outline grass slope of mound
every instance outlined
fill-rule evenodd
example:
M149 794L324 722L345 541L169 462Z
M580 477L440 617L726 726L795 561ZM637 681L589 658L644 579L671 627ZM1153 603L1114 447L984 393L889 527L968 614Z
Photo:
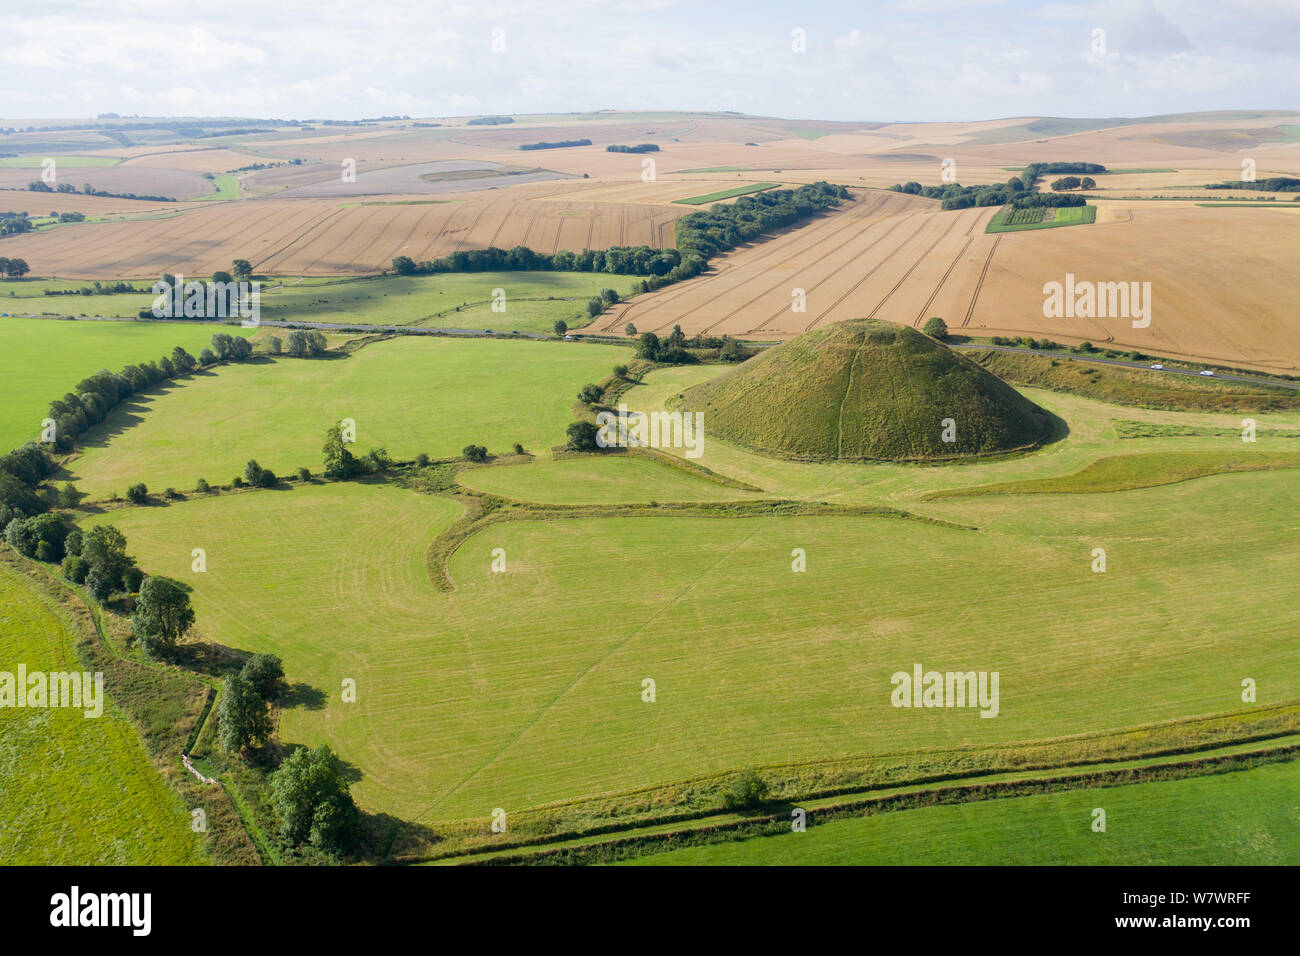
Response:
M764 452L797 459L891 460L933 460L1011 451L1040 444L1053 433L1050 415L983 368L914 329L872 319L854 319L813 331L768 351L723 376L685 391L682 407L705 413L704 426L712 435ZM952 419L951 441L944 441L947 420Z

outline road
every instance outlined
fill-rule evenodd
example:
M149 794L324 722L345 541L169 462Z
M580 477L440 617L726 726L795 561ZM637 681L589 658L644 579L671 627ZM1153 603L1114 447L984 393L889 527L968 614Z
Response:
M434 328L394 325L366 325L304 321L280 321L262 320L260 326L278 328L307 328L325 331L354 331L428 335L479 336L489 334L538 340L554 339L552 335L485 329ZM1167 367L1161 370L1152 370L1149 362L1138 362L1008 346L947 343L954 349L1009 352L1029 355L1044 356L1071 361L1100 364L1202 378L1197 370ZM1281 379L1222 372L1216 372L1213 378L1224 381L1271 386L1300 391L1300 383ZM204 322L208 324L229 324L200 320L159 320L96 316L69 317L44 315L24 315L14 317L85 321L177 321ZM761 345L776 345L780 342L768 343L754 343Z
M949 343L950 347L957 349L1009 352L1049 357L1073 361L1119 366L1129 368L1202 378L1198 371L1186 369L1165 367L1161 370L1155 370L1150 367L1152 363L1127 361L1102 357L1087 357L1051 351L1037 350L1021 347L973 344L959 344ZM1259 377L1222 372L1215 372L1213 378L1220 380L1273 386L1295 390L1300 390L1300 383L1265 377Z

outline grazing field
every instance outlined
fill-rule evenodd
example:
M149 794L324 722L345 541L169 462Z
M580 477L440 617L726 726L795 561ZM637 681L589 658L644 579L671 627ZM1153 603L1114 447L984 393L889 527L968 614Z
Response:
M1300 762L1293 761L1205 777L1019 797L960 805L919 808L813 826L803 833L691 848L636 858L632 865L785 865L980 866L998 865L1245 866L1293 864L1300 855L1300 831L1293 824L1300 811ZM1091 828L1094 807L1107 812L1107 832L1095 834Z
M83 709L56 707L26 710L0 707L0 861L10 865L191 865L205 862L189 824L189 814L158 776L134 727L106 700L101 717L87 718ZM81 671L71 625L12 569L0 564L0 670L13 674L21 663L29 674Z
M778 187L779 183L762 182L748 184L703 195L674 200L678 203L690 205L702 205L721 201Z
M439 593L430 583L425 549L458 510L451 503L383 485L340 484L231 495L96 516L121 527L144 566L191 583L204 635L232 646L282 654L289 672L329 696L323 711L289 711L280 729L287 742L329 742L364 773L357 790L365 805L426 823L716 772L836 756L1041 738L1237 708L1242 674L1258 680L1263 704L1300 696L1300 656L1289 637L1300 623L1285 570L1297 557L1292 533L1272 517L1291 502L1291 475L1263 473L1226 476L1106 497L984 498L942 503L949 518L978 525L979 532L886 517L555 517L493 524L463 543L450 560L455 592ZM920 661L929 667L1000 671L1000 718L984 721L972 710L915 711L890 707L890 674ZM362 690L356 707L337 701L340 680L352 676ZM1109 550L1109 574L1091 572L1092 546ZM207 550L207 573L189 572L193 547ZM592 581L592 567L618 568L617 583ZM806 549L808 572L791 573L793 547ZM641 702L641 680L657 680L657 703ZM505 551L506 573L491 572L495 548ZM934 601L936 566L950 600ZM1195 536L1187 534L1186 515L1197 514Z
M85 451L67 466L70 479L95 498L123 493L128 484L144 480L153 490L193 488L199 476L214 484L229 482L251 457L282 475L305 466L318 473L325 430L345 417L355 420L358 453L384 446L393 457L408 460L423 452L435 457L459 455L466 444L484 444L494 453L508 452L516 441L535 452L563 442L572 404L582 384L607 378L614 363L627 359L625 350L577 343L405 338L373 344L350 356L319 359L283 358L223 367L156 393L134 396L84 437Z
M624 297L630 294L634 277L617 274L530 271L524 272L483 272L354 279L297 279L264 288L261 309L264 321L305 321L446 328L487 329L551 334L558 319L575 328L586 322L585 304L605 288L612 288Z
M0 387L0 446L6 450L38 436L51 401L74 389L78 382L102 368L117 371L128 364L157 359L180 345L196 356L208 344L216 327L183 323L131 322L91 322L9 318L0 318L0 352L5 355L7 372ZM239 327L223 327L219 330L235 335L247 334ZM63 302L80 300L76 297L52 297L44 301ZM132 299L129 295L103 298Z

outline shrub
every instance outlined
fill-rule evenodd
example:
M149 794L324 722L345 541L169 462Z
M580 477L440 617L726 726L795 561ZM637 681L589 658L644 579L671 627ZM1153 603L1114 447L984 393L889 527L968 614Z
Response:
M939 317L931 317L926 322L923 329L924 333L938 340L945 340L948 335L948 328L945 321Z
M63 559L61 570L64 578L76 584L81 584L85 582L89 567L88 563L78 555L70 554Z
M635 324L628 322L625 327L625 334L629 337L635 337L638 333Z
M301 482L310 482L312 475L308 467L300 467L297 472L298 477Z
M485 446L471 444L466 446L463 450L463 455L468 461L475 462L482 462L486 460L488 452Z
M132 485L127 489L126 496L127 500L134 504L141 505L146 503L148 499L148 492L145 483L137 483Z
M231 485L235 488L242 488L245 484L244 480L242 476L236 475L232 480Z
M205 494L209 493L211 489L208 483L205 479L199 478L196 484L195 489L196 493Z
M50 542L45 540L41 540L37 542L35 550L35 559L45 562L50 562L55 560L55 556L54 549Z
M572 450L581 451L598 451L597 437L599 430L595 424L591 422L581 421L570 424L566 431L568 440L567 447Z
M591 405L595 404L602 398L603 392L599 385L592 383L583 386L578 395L579 400L586 404Z
M514 454L519 455L523 455L525 451L521 443L515 443L513 446L513 450Z
M420 453L415 457L415 462L418 467L426 467L429 463L429 457L427 453Z
M768 785L754 770L746 770L733 779L723 794L723 804L728 809L741 809L756 806L764 800L768 792Z
M274 486L277 480L275 474L269 469L264 468L255 460L249 460L246 465L244 476L245 480L254 487L265 488Z
M626 379L629 371L627 364L618 364L613 369L613 373L616 377Z
M175 488L169 487L162 493L167 500L180 500L183 496L174 489Z

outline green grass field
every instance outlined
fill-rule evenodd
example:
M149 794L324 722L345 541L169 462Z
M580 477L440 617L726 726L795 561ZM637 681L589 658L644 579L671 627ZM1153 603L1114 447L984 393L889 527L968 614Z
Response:
M8 157L0 157L0 168L41 169L45 158L55 159L57 173L57 167L79 168L112 166L122 162L118 157L78 154L57 155L50 157L39 154L31 154Z
M723 200L779 187L780 183L762 182L760 183L752 183L703 195L676 200L675 203L693 205L700 205L723 201Z
M179 344L195 355L208 344L216 327L181 323L91 322L0 318L0 351L6 358L6 374L0 384L0 446L6 450L38 436L50 402L72 390L80 380L102 368L116 371L129 364L158 359ZM84 297L41 297L46 301L78 301ZM246 332L238 327L223 327L219 330L238 335ZM128 295L101 298L130 299ZM0 312L5 300L0 297Z
M230 174L215 175L213 181L214 191L209 194L193 197L191 201L230 201L239 199L239 181L237 176Z
M305 466L318 473L325 430L344 417L355 420L358 451L383 446L395 457L409 459L422 452L438 457L459 455L466 444L484 444L494 453L508 452L517 441L533 452L563 442L572 404L581 385L607 377L614 364L627 358L626 349L577 343L405 337L371 345L352 355L315 360L283 358L223 367L159 394L134 397L84 437L85 452L68 466L77 487L97 497L121 494L128 484L143 480L155 490L193 488L199 476L213 483L228 483L252 457L281 475Z
M1300 829L1294 824L1300 811L1300 762L1295 761L1205 777L1000 799L968 804L919 808L811 826L803 833L684 849L636 858L633 865L974 865L1189 865L1212 866L1293 864L1300 856ZM1091 831L1094 808L1106 810L1106 833Z
M263 290L262 317L267 320L310 319L314 321L384 325L407 325L440 328L489 328L499 332L551 333L558 319L576 328L586 323L584 309L588 300L605 288L613 288L622 296L629 294L635 277L612 274L557 272L484 272L412 277L393 276L363 279L291 279ZM498 288L504 291L504 311L493 311L494 297Z
M315 321L347 324L489 329L500 332L551 333L558 319L575 328L587 323L585 305L604 288L612 288L626 298L636 277L618 274L562 272L483 272L411 277L393 276L362 278L288 278L262 284L261 317L267 321ZM45 296L43 289L80 288L90 284L84 281L31 278L18 281L0 281L0 313L134 318L155 299L149 294ZM504 304L493 310L494 301Z
M989 234L1061 227L1095 222L1096 206L1086 206L1070 207L1032 207L1025 209L1014 209L1010 207L1004 207L995 214L986 226L985 232Z
M424 554L431 540L459 511L452 503L389 486L331 485L232 495L97 516L122 528L144 567L191 583L204 635L234 647L282 654L290 673L330 696L324 710L286 713L281 734L289 742L329 742L365 773L357 792L367 806L426 823L736 769L833 757L1044 738L1236 708L1242 676L1258 680L1263 703L1300 697L1300 652L1289 638L1300 622L1285 569L1296 559L1293 535L1273 518L1291 499L1291 476L1261 472L1109 496L1005 497L943 502L952 519L973 521L979 532L875 517L558 518L495 523L469 539L451 558L452 594L431 588ZM889 675L918 661L929 667L1000 671L1001 715L988 721L969 710L917 711L891 708ZM338 702L337 690L347 676L364 689L357 707ZM1091 572L1093 546L1108 549L1108 573ZM209 554L206 574L188 572L195 546ZM805 548L809 570L792 574L791 550ZM659 684L654 706L639 699L646 676ZM489 570L497 548L507 556L506 573ZM616 568L608 581L590 569Z
M0 708L0 861L12 865L179 865L204 863L185 808L168 790L150 762L137 730L108 702L101 717L88 719L81 710L50 708L36 710ZM0 565L0 669L13 674L20 662L31 672L81 671L70 625L13 570Z
M285 709L278 734L287 745L328 743L361 775L353 790L364 808L456 834L501 806L513 813L600 793L601 806L639 807L638 788L665 786L686 793L698 777L828 760L945 765L924 753L1013 744L1241 709L1241 679L1257 681L1261 706L1300 698L1300 615L1291 584L1296 558L1293 470L1223 473L1144 488L1126 472L1104 493L1076 476L1123 451L1133 461L1266 461L1300 424L1295 408L1258 414L1259 445L1224 436L1242 415L1121 407L1066 393L1024 388L1024 395L1069 423L1069 435L1034 453L954 467L791 461L751 452L708 433L700 465L763 490L743 492L652 460L613 455L551 460L547 448L561 442L578 386L603 379L625 350L586 344L407 338L371 344L343 359L263 361L220 369L121 410L69 469L80 488L99 496L143 480L153 490L229 480L251 456L281 473L305 464L318 473L324 427L339 417L356 418L359 450L383 444L397 457L453 455L471 441L501 452L520 440L537 459L461 471L460 487L509 499L452 551L447 567L453 590L441 590L439 537L461 519L472 499L420 494L395 482L311 483L83 515L83 524L115 523L144 568L190 584L201 637L234 648L282 655L290 679L319 690L324 706ZM1000 715L991 721L968 709L909 710L890 706L891 674L921 662L926 668L999 671ZM623 396L631 409L656 410L726 369L694 366L657 370ZM741 503L763 497L905 509L930 522L860 514L743 516ZM1055 494L931 496L997 484L1056 481ZM338 692L346 678L357 681L358 702L344 704ZM206 550L207 572L191 572L192 548ZM1064 837L1051 852L1086 860ZM644 678L657 682L656 702L641 700ZM1092 571L1097 547L1107 551L1107 572ZM671 502L700 502L693 514L673 513ZM805 552L807 571L791 570L794 548Z

